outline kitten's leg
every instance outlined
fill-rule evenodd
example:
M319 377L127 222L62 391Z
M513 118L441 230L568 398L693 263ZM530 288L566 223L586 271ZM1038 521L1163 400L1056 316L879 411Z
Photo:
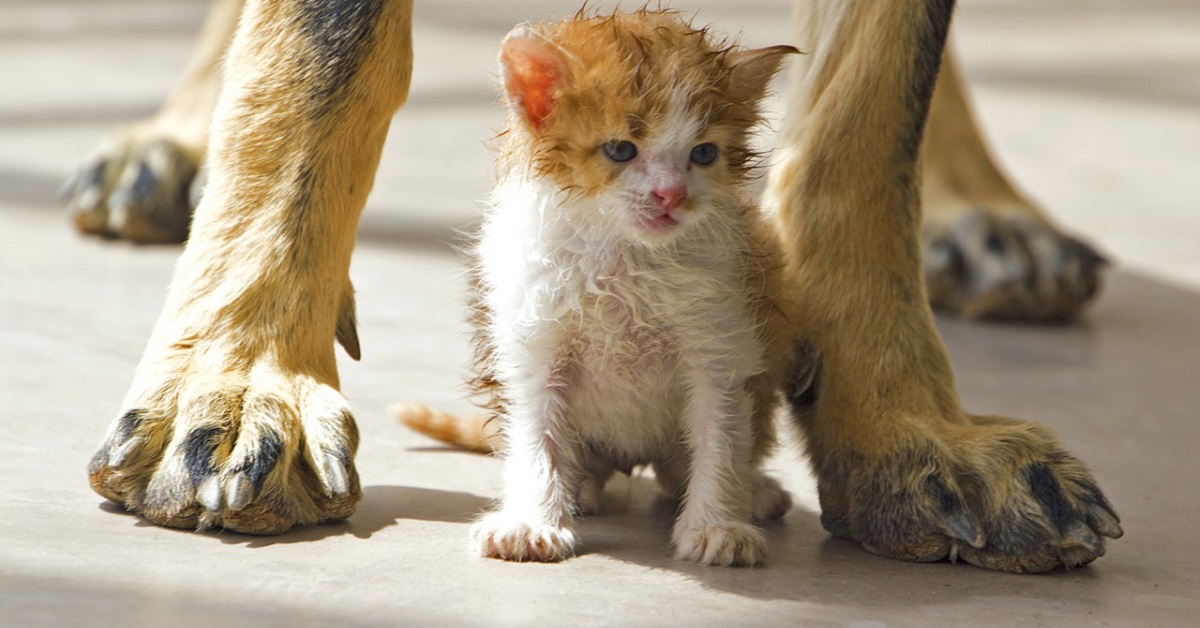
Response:
M278 533L294 525L349 517L361 495L353 462L358 436L348 405L340 393L334 351L334 336L357 358L349 264L358 218L370 189L391 117L406 95L411 69L411 3L370 0L339 8L308 0L255 0L248 3L229 56L225 84L214 119L210 186L198 209L191 239L179 261L169 294L119 417L88 468L94 490L157 523L175 527L221 526L247 533Z
M753 404L750 395L734 386L722 385L711 365L690 367L684 416L686 443L691 453L691 461L682 510L674 527L672 537L676 557L707 565L730 566L755 566L765 561L766 544L761 532L751 524L750 484L753 471L751 413Z
M582 516L599 514L602 509L603 493L608 481L612 477L616 470L611 459L598 455L593 450L581 455L580 465L582 469L578 476L575 486L572 490L574 496L572 500L575 505L573 511L574 516Z
M182 242L187 236L190 222L203 177L198 175L207 147L209 125L221 86L222 62L236 28L244 0L214 0L199 37L197 46L181 80L153 116L114 133L102 143L63 187L62 193L76 227L83 232L139 242Z
M526 376L514 375L505 379L509 402L502 426L506 448L504 463L504 493L498 509L486 515L472 527L471 538L476 551L482 556L515 561L558 561L572 556L576 542L572 521L572 511L575 507L573 491L577 491L582 474L566 430L566 403L562 396L562 371L551 366L555 361L549 357L541 367L529 368ZM531 343L527 346L546 346L553 343ZM504 360L502 346L496 353Z
M1019 573L1085 565L1104 553L1104 538L1122 534L1115 515L1087 469L1045 428L1036 424L967 415L960 406L949 361L935 329L924 290L919 237L920 214L916 169L919 144L953 2L809 0L797 4L802 49L814 51L795 66L780 163L770 175L768 198L780 213L801 300L797 320L801 337L809 340L821 360L812 386L793 386L793 404L817 476L824 526L834 534L857 540L873 552L920 562L959 557L977 565Z
M669 457L665 457L653 462L652 467L655 473L655 479L661 490L668 498L682 502L686 494L687 482L690 472L690 464L685 448L679 448Z
M750 496L750 518L755 522L762 523L780 519L789 511L793 503L791 496L776 479L769 476L762 469L752 468L748 472L748 489ZM653 466L656 480L660 488L667 497L678 502L683 502L686 494L689 474L689 465L682 451L680 456L654 461Z
M933 307L967 316L1035 320L1061 320L1074 316L1097 295L1105 262L1091 247L1059 230L1034 203L1016 189L999 170L980 135L965 94L953 54L946 49L932 101L922 151L923 170L921 191L924 214L923 232L928 295Z

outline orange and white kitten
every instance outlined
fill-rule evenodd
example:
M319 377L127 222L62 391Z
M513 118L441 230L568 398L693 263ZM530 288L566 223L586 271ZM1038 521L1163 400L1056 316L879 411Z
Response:
M478 384L498 411L505 446L503 502L475 525L471 538L481 555L512 560L556 561L574 553L573 516L596 510L604 483L614 471L650 464L665 491L683 500L672 538L677 557L712 565L756 565L765 558L765 539L751 521L778 518L790 507L790 496L759 467L774 442L772 416L791 343L780 276L783 260L773 232L742 191L757 159L749 144L768 83L791 46L746 50L732 47L663 10L607 16L577 16L559 22L516 27L503 41L500 59L509 116L499 162L499 177L477 246Z

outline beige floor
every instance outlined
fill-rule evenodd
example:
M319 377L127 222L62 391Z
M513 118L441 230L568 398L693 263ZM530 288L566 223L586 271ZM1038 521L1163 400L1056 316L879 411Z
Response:
M559 565L515 565L469 557L464 547L468 519L497 494L496 460L442 450L392 424L385 408L397 400L420 400L460 409L466 331L460 320L462 262L446 242L474 218L491 160L483 143L497 124L489 80L496 42L513 23L552 8L569 13L574 2L419 1L416 76L412 100L397 118L354 261L364 359L343 364L343 378L365 438L359 457L366 499L350 522L265 538L179 532L153 527L106 504L88 489L82 469L115 411L161 301L178 249L102 243L74 235L52 197L58 183L108 128L152 111L185 58L204 3L184 0L3 0L0 11L0 440L0 626L13 625L803 625L1200 625L1200 421L1200 212L1200 5L1191 0L963 0L958 18L959 44L986 125L1006 164L1062 220L1120 261L1099 304L1077 325L1047 328L940 321L968 407L1045 420L1089 463L1122 515L1127 533L1092 567L1044 576L1011 576L953 564L914 565L877 558L820 530L810 481L794 454L777 463L802 504L770 531L771 565L759 570L706 569L672 561L667 546L670 516L642 478L611 486L611 513L582 522L583 555ZM707 5L700 17L759 44L786 41L786 1L675 1L680 8Z

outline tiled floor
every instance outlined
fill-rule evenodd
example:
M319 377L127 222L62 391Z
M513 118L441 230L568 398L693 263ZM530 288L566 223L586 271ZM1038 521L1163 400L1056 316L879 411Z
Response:
M58 183L110 127L152 111L187 54L204 2L176 0L6 0L0 8L0 372L0 625L581 625L1195 625L1200 622L1200 467L1194 450L1200 445L1200 245L1200 6L1190 0L962 0L957 39L986 127L1008 168L1065 223L1121 261L1098 305L1077 325L1047 328L940 321L969 408L1045 420L1090 465L1121 513L1127 533L1092 567L1037 577L996 574L963 565L915 565L882 559L826 535L818 523L810 480L793 454L777 462L802 504L768 532L773 561L757 570L706 569L672 561L667 546L670 517L643 478L614 484L609 514L583 521L584 554L560 565L515 565L473 558L465 550L467 521L498 493L497 461L440 449L392 424L385 408L399 399L465 408L459 383L466 357L465 327L460 323L462 261L445 242L474 217L491 169L484 141L498 124L489 81L497 41L513 23L552 7L568 13L575 3L459 1L418 2L417 67L412 100L396 119L354 261L364 359L342 364L343 379L365 439L358 458L366 499L350 522L265 538L179 532L148 525L107 505L87 487L82 469L116 409L162 300L177 247L136 248L77 237L52 199ZM760 44L786 41L786 1L676 2L678 7L706 4L702 18Z

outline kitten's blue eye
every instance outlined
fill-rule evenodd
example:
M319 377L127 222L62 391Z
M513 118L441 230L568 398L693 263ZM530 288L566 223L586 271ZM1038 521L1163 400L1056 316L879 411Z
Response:
M636 145L629 141L625 140L614 140L604 144L603 149L606 156L613 161L618 163L630 161L637 156L638 151Z
M716 145L712 143L705 143L695 146L692 150L690 156L691 161L699 165L710 165L716 160L719 151Z

